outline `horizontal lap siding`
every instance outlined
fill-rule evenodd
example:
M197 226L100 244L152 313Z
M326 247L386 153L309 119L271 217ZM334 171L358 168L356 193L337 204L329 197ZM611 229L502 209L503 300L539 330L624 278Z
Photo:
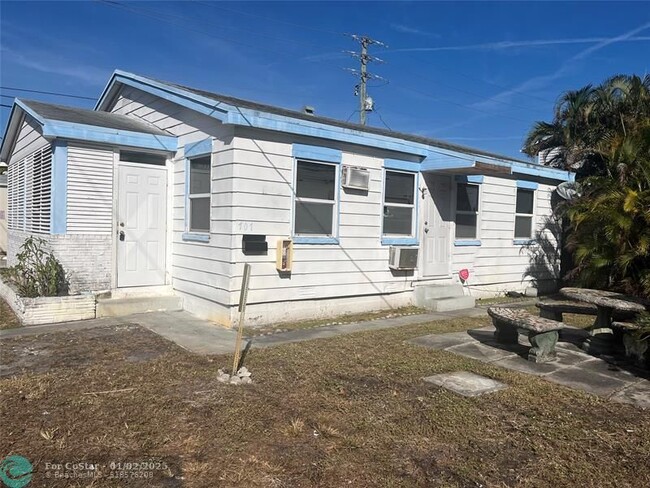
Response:
M110 235L112 231L113 207L113 187L114 153L112 149L96 146L75 144L68 146L67 213L67 234L97 234Z
M229 204L233 205L235 276L232 282L232 303L236 302L241 284L244 262L252 264L249 297L249 304L391 293L411 290L411 283L415 278L413 274L393 273L388 269L388 247L381 245L382 172L383 158L356 153L354 149L342 147L342 164L368 168L370 172L370 187L367 193L351 192L341 189L339 196L339 245L318 245L294 244L294 261L291 276L280 276L275 268L276 246L278 240L292 235L293 169L292 142L320 145L318 141L292 141L289 137L281 135L269 136L257 131L246 130L236 133L234 155L231 175L236 178L236 190ZM244 255L241 250L242 234L261 234L266 236L269 252L263 256Z
M182 294L222 304L230 304L230 277L232 273L232 238L230 234L232 225L232 208L227 204L231 200L233 170L230 166L232 151L229 143L232 129L225 127L216 120L136 89L125 87L115 105L114 112L138 118L178 137L179 152L173 162L171 198L172 237L171 270L173 288ZM202 140L214 136L212 160L212 180L211 184L212 198L210 239L208 243L184 241L182 236L186 229L185 216L185 160L183 154L185 144Z
M526 282L531 279L530 273L548 278L548 274L540 272L539 263L533 264L532 251L538 246L529 247L513 244L514 234L516 199L516 181L485 176L481 191L480 212L481 216L479 235L481 246L458 246L454 248L452 270L457 273L459 269L467 268L471 270L470 285L499 285L505 290L523 286L521 281ZM535 212L534 225L536 230L540 231L552 213L550 199L554 186L540 184L535 196ZM543 232L552 244L557 244L553 235L548 232ZM559 263L544 262L543 266L555 270L554 265Z
M11 164L12 161L19 161L38 150L51 143L43 137L37 129L37 125L32 121L30 117L27 117L23 122L22 126L19 132L8 164Z

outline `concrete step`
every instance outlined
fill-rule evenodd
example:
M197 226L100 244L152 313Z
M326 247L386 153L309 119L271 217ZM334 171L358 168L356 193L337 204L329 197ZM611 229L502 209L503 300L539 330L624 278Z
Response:
M99 298L97 301L96 313L97 317L116 317L140 313L159 311L178 311L182 310L182 298L171 295L159 295L157 296L141 296L125 298Z
M456 297L445 297L427 300L423 307L436 312L442 312L475 308L475 298L471 296L458 296Z
M452 297L463 296L464 294L463 286L459 284L438 284L434 285L420 285L415 288L415 298L418 305L427 301L433 299Z

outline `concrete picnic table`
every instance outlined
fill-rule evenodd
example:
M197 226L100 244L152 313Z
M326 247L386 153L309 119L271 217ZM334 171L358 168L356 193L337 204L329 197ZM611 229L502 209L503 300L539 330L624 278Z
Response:
M611 352L613 332L612 327L612 317L615 311L620 312L640 313L646 310L646 306L636 297L609 291L580 288L567 287L560 289L560 294L570 299L593 304L597 306L597 316L594 324L590 331L590 336L585 342L582 347L586 351L598 354L607 353Z

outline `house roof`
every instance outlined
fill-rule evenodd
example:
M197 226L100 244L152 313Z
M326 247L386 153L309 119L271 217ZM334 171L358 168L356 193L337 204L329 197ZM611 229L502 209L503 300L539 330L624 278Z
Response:
M22 103L30 108L44 120L51 120L119 130L123 130L155 135L167 136L169 134L152 125L138 119L124 115L107 112L101 112L93 110L59 105L51 104L38 101L21 99Z
M532 164L536 164L529 160L525 160L490 152L437 139L375 127L348 122L323 116L308 114L303 112L238 98L218 93L195 88L160 80L155 80L159 83L187 91L212 100L257 111L266 112L302 120L314 121L333 126L401 139L451 150L473 155L485 156L497 159Z
M79 140L131 147L164 151L175 151L177 147L177 138L147 122L124 115L87 109L52 104L31 100L15 99L0 150L0 161L8 161L25 116L30 118L43 136L50 141L57 138L68 140Z

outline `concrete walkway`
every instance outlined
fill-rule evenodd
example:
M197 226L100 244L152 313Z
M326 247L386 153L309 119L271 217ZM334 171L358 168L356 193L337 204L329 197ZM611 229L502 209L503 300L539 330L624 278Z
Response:
M16 329L0 330L0 339L57 332L65 332L92 328L125 325L139 325L173 342L191 352L203 355L219 355L233 352L236 339L236 331L196 317L183 311L177 312L154 312L115 318L105 318L58 324L25 327ZM301 342L344 335L364 331L377 330L461 317L477 317L487 315L484 309L470 309L460 311L440 313L428 313L338 325L316 327L308 329L302 329L245 339L252 341L251 347L264 348L284 344Z
M557 362L537 364L526 359L530 344L526 336L519 335L519 344L510 346L498 343L494 338L494 328L490 326L481 329L441 334L432 334L412 339L406 342L428 348L442 350L508 369L538 376L552 382L591 393L613 401L632 404L645 409L650 407L650 372L629 365L623 360L617 363L609 362L585 353L577 346L586 338L586 330L572 328L564 329L557 345Z

